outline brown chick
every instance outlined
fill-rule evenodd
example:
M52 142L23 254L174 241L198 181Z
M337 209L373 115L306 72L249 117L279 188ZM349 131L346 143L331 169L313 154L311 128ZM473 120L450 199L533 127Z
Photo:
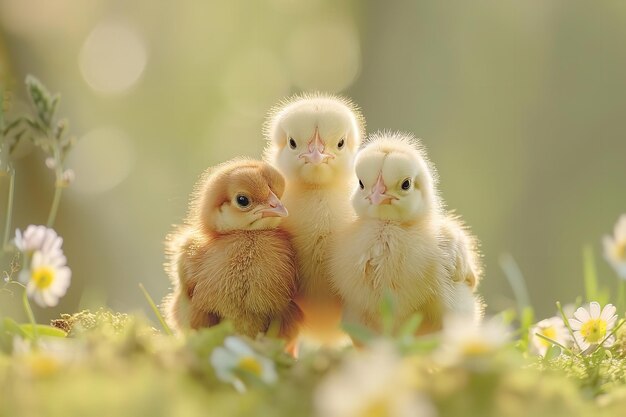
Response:
M176 229L167 239L167 269L174 287L173 292L166 298L164 308L168 323L178 331L188 328L195 329L212 326L226 319L232 321L236 332L252 337L267 331L272 321L280 320L279 336L290 342L296 339L302 314L293 299L296 288L296 275L295 252L287 232L278 227L281 219L289 214L280 200L286 183L279 172L264 162L248 159L234 159L206 171L197 184L191 199L189 213L185 224Z

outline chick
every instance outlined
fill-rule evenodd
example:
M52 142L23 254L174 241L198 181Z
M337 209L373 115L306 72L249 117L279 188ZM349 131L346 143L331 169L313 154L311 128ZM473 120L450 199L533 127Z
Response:
M480 279L481 271L475 240L467 231L459 219L445 211L437 192L435 172L418 141L409 135L384 133L374 135L356 157L355 166L358 183L352 196L352 204L358 217L338 233L333 240L331 255L332 284L344 302L344 319L378 330L380 326L379 309L386 293L393 298L398 325L417 312L423 317L420 333L436 330L442 326L442 317L449 312L468 315L478 320L482 313L482 303L473 293Z
M268 143L264 157L286 177L286 189L282 200L293 214L283 222L283 226L292 236L296 252L299 271L299 283L297 301L304 314L303 332L317 343L334 344L346 336L340 331L341 315L340 301L330 286L328 264L329 257L328 242L333 233L350 219L352 212L349 199L350 191L356 183L353 174L353 160L364 132L364 120L355 105L346 99L322 94L314 94L295 97L281 104L271 112L266 125L266 136Z
M280 336L290 341L295 340L302 314L293 299L295 293L297 272L294 249L287 232L278 227L280 221L289 214L280 200L284 187L284 180L279 172L264 162L248 159L235 159L206 171L199 181L192 196L187 221L168 237L168 271L175 290L165 301L165 311L169 324L179 331L185 328L197 329L214 325L225 319L231 320L237 332L252 337L266 331L273 320L280 320Z

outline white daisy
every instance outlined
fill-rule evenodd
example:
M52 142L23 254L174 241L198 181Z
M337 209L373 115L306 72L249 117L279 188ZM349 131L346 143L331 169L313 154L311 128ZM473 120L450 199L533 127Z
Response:
M568 347L571 341L570 335L562 319L557 316L542 320L530 328L529 336L531 351L541 356L545 356L547 349L553 344L546 340L536 335L539 334L553 340L566 347Z
M40 307L52 307L57 305L60 298L64 296L70 284L71 278L71 269L65 265L66 260L62 253L57 251L47 252L37 250L32 255L30 265L20 271L19 277L19 281L26 286L26 291L29 297L33 299Z
M614 236L606 236L603 238L604 250L604 256L621 278L626 279L626 214L622 214L614 228Z
M462 362L479 367L483 367L485 361L490 359L496 351L506 344L510 339L510 329L499 320L494 318L477 323L471 318L459 316L449 316L445 318L440 349L435 354L435 359L443 365L453 365Z
M246 388L244 383L241 378L242 375L252 376L267 384L272 384L276 382L278 378L273 361L254 352L241 338L234 336L225 338L224 347L218 347L213 350L210 360L218 378L225 382L231 383L239 392L243 392Z
M413 385L409 374L401 359L391 345L381 342L364 351L357 352L345 361L340 369L332 373L322 381L315 393L314 404L318 415L322 417L351 417L374 416L404 417L415 416L429 417L435 415L433 406Z
M576 310L573 318L569 319L570 326L574 332L574 337L580 349L584 351L591 347L599 344L609 335L617 320L616 307L611 304L607 304L602 310L600 304L594 301L589 304L588 309L581 307ZM610 347L615 341L615 336L613 335L604 342L603 347Z
M48 254L62 255L61 247L63 242L63 238L59 237L55 230L44 226L29 225L23 233L18 228L16 231L16 235L14 242L18 250L28 257L34 252L38 250Z

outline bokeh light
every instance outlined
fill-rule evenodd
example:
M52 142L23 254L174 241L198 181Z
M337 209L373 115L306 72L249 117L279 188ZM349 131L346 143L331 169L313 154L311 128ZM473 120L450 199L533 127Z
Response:
M135 153L131 138L122 130L112 127L101 127L90 131L80 139L70 155L67 162L74 170L76 174L76 178L69 192L83 194L99 194L113 189L128 177L134 165Z
M145 44L141 38L130 26L120 21L107 21L101 23L94 28L85 41L80 52L79 59L80 70L86 82L97 92L107 94L116 94L123 93L137 83L145 69L147 58L147 50Z

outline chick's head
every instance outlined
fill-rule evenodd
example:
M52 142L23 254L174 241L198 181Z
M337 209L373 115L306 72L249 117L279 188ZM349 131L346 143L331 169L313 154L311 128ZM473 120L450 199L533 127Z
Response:
M366 145L356 156L355 169L359 182L351 200L356 212L360 217L405 222L414 221L439 209L440 204L437 193L435 174L419 142L412 135L396 133L379 133L371 137Z
M328 95L316 94L295 97L279 106L271 113L266 126L266 135L268 142L266 156L289 180L307 184L324 185L340 179L350 179L354 156L360 144L364 129L363 119L357 108L348 100Z
M236 230L250 230L269 229L277 227L282 217L288 216L288 212L280 200L284 190L285 182L281 174L267 163L248 159L240 159L227 162L206 173L196 191L196 202L193 215L205 231L223 233Z

